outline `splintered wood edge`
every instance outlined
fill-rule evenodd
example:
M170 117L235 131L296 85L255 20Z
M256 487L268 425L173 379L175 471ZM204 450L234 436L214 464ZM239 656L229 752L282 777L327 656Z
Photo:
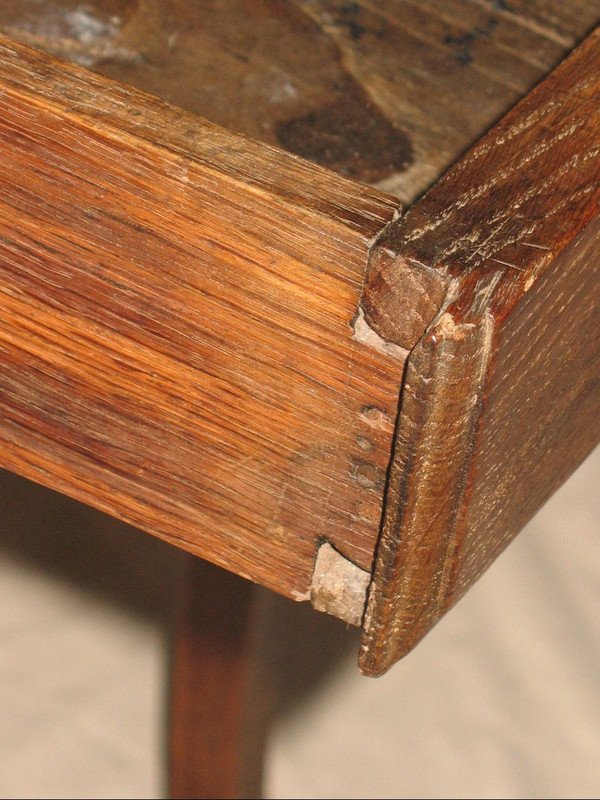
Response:
M489 423L484 414L486 391L497 350L499 332L525 296L530 302L559 255L587 232L592 236L600 198L600 32L597 28L548 78L529 94L396 224L389 226L372 251L361 304L366 325L386 343L410 349L402 393L398 427L386 495L383 524L365 618L359 665L365 675L378 676L409 651L489 564L482 553L480 567L469 565L470 574L458 575L456 560L467 508L473 501L473 460L482 429ZM421 300L405 314L407 292ZM498 555L502 541L487 548Z

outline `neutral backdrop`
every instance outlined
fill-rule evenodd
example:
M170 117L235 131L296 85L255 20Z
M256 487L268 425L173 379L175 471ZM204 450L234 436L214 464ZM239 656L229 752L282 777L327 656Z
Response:
M272 730L266 765L266 793L271 798L415 797L597 798L600 791L600 451L596 451L545 507L461 603L432 631L413 653L380 680L361 678L356 667L357 635L339 622L280 598L276 600L286 618L288 658L284 660L284 696ZM0 481L0 798L157 798L163 794L161 745L168 608L179 556L174 549L73 502L6 474Z

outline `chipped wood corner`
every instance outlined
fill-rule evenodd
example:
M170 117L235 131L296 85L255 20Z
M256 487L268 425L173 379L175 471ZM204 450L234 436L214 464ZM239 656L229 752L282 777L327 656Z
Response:
M310 590L310 600L316 610L333 615L354 626L360 626L363 618L369 584L371 579L370 573L362 569L345 557L328 543L324 541L318 549Z
M409 352L406 348L400 346L393 342L387 341L374 330L366 320L363 307L359 305L358 311L352 323L353 333L352 338L356 341L371 347L385 355L389 356L404 364Z
M598 244L600 233L600 28L555 71L508 114L396 224L388 227L371 252L362 300L365 322L383 341L409 349L387 487L382 528L369 595L359 666L364 674L378 676L409 652L483 573L555 489L569 476L600 438L600 395L597 378L600 361L600 312Z

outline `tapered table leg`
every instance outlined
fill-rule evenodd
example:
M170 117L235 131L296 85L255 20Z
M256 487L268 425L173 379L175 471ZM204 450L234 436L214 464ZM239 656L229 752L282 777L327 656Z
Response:
M168 733L168 791L171 798L255 798L260 796L263 753L272 702L268 678L260 658L260 617L264 594L251 583L199 559L188 556L174 628L170 682Z

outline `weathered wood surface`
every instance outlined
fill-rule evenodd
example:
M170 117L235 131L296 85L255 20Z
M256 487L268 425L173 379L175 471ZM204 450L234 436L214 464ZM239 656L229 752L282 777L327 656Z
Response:
M407 652L469 587L600 439L600 29L596 31L552 75L504 118L481 142L396 224L390 227L374 248L362 301L367 322L387 341L411 348L399 417L399 426L387 494L383 530L366 619L361 664L369 674L378 674ZM419 314L405 315L406 293L421 287Z
M13 37L71 59L111 77L150 92L227 127L281 147L363 181L379 183L407 203L423 192L502 115L547 74L600 20L600 0L356 0L202 0L90 0L84 4L76 0L34 3L23 0L4 0L0 6L0 28Z
M316 549L327 540L361 570L372 569L405 349L413 348L370 613L365 670L382 670L454 601L588 448L597 428L592 423L546 476L519 485L527 498L500 533L486 516L489 499L479 447L494 426L471 405L485 385L488 410L510 322L533 296L544 319L540 246L555 256L584 230L579 197L550 214L565 174L547 152L565 153L583 129L563 124L569 97L530 113L526 126L500 147L466 159L378 247L362 302L370 326L393 344L386 349L357 318L352 331L370 244L394 215L394 200L227 132L184 112L3 41L0 68L0 273L0 392L2 465L72 495L290 596L307 598ZM169 99L190 110L410 199L419 194L508 107L547 72L599 18L600 1L582 0L573 3L467 0L408 2L234 1L93 0L84 6L71 0L31 5L9 0L0 7L1 30ZM493 476L498 526L508 512L494 460L485 473ZM410 565L412 543L430 518L431 501L442 506ZM457 300L437 331L420 338L455 292ZM551 122L565 134L538 150ZM465 316L479 291L481 318ZM462 515L464 497L473 498L479 511ZM437 222L424 236L406 237L434 218ZM476 527L490 537L488 547L477 543ZM490 342L494 357L484 365L481 354ZM471 334L456 341L452 325ZM503 464L497 445L489 457ZM501 409L502 431L512 429ZM382 640L394 630L385 656ZM511 156L518 169L504 173ZM547 236L542 246L527 236Z
M377 538L403 359L401 349L391 355L354 340L351 324L357 309L370 241L396 214L396 200L281 152L235 135L162 102L3 39L0 50L0 465L79 499L296 599L308 597L316 550L325 539L360 568L370 570Z

